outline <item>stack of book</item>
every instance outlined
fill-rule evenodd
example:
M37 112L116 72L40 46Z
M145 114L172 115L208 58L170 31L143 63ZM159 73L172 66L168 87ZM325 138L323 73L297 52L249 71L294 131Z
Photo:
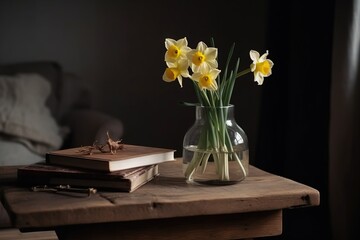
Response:
M46 161L18 168L17 174L19 183L23 185L69 185L79 187L88 187L121 191L132 192L151 180L159 174L158 169L158 164L165 162L174 160L174 154L175 150L162 148L124 144L123 149L118 151L114 154L95 150L88 154L84 152L84 147L64 149L50 152L46 154Z

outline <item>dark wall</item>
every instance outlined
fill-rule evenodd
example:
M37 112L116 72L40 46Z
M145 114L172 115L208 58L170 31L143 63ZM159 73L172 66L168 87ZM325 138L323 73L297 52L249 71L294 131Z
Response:
M193 122L195 113L194 109L182 107L178 103L182 101L195 101L195 95L189 81L185 81L182 90L177 83L168 84L162 81L162 75L166 66L164 60L165 49L164 42L167 37L176 39L188 37L190 47L195 48L198 41L204 41L210 44L209 39L214 36L219 52L219 62L223 62L232 43L236 42L235 56L241 56L241 68L246 68L251 63L248 55L250 48L263 52L267 49L265 43L267 8L267 0L249 1L217 1L213 4L206 1L163 1L132 0L112 1L88 0L62 1L33 0L29 1L17 0L0 0L0 63L41 60L58 60L65 70L74 72L87 81L93 92L94 104L96 108L118 117L124 122L125 128L124 142L174 148L178 150L177 155L181 155L182 137ZM251 75L247 75L237 83L232 102L236 105L236 118L249 136L251 150L254 156L261 89L254 81Z
M64 70L74 72L88 82L93 94L94 106L98 109L118 117L124 122L125 128L124 142L174 148L181 154L182 137L194 120L194 109L178 105L182 101L196 101L191 84L185 81L182 89L175 83L165 83L160 79L165 68L164 57L164 39L168 37L176 39L187 36L191 47L195 47L198 41L208 41L213 36L219 51L219 60L221 65L231 44L236 41L235 55L241 57L241 68L246 68L250 62L248 51L253 49L263 52L268 49L275 64L272 75L260 88L254 83L251 74L237 82L232 101L236 106L236 120L248 135L250 144L250 162L266 170L302 182L320 190L321 196L321 206L316 208L289 210L284 212L284 233L279 239L330 239L328 212L328 157L329 95L331 83L331 55L334 1L268 1L264 0L232 1L217 1L213 3L203 0L164 1L133 0L115 1L77 0L73 1L19 0L0 0L0 63L41 60L56 60L63 66Z

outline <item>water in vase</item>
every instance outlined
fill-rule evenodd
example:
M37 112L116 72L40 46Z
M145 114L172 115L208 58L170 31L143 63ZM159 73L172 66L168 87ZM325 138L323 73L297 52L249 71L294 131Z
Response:
M245 149L240 145L234 146L233 151L227 152L203 150L199 150L196 146L185 146L183 149L183 171L188 183L195 183L211 185L228 185L237 183L245 179L248 174L249 160L249 152L247 148Z

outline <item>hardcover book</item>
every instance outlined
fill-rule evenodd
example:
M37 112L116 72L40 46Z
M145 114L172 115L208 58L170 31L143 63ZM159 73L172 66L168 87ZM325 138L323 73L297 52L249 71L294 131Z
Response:
M132 192L151 180L158 175L158 165L152 165L134 168L111 172L109 173L96 171L79 169L46 164L47 163L38 163L18 168L17 177L19 184L28 186L33 185L67 185L81 187L90 187L102 189L117 190L119 191Z
M102 152L98 150L91 151L91 154L84 153L84 147L72 148L53 151L46 154L46 163L50 164L89 169L100 171L110 172L122 170L137 167L151 165L174 160L174 154L175 150L169 149L145 146L131 145L124 144L122 149L113 154L110 152Z

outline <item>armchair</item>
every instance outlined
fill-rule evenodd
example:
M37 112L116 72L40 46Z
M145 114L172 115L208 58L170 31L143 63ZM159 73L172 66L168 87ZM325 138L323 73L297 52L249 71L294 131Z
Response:
M44 160L45 152L55 149L91 145L95 139L100 142L106 141L106 130L115 139L121 139L123 132L123 124L120 120L92 108L90 92L84 83L76 75L64 72L58 63L51 61L40 61L38 62L28 62L4 65L0 65L0 166L9 166L24 165ZM0 227L10 226L7 215L0 203Z

